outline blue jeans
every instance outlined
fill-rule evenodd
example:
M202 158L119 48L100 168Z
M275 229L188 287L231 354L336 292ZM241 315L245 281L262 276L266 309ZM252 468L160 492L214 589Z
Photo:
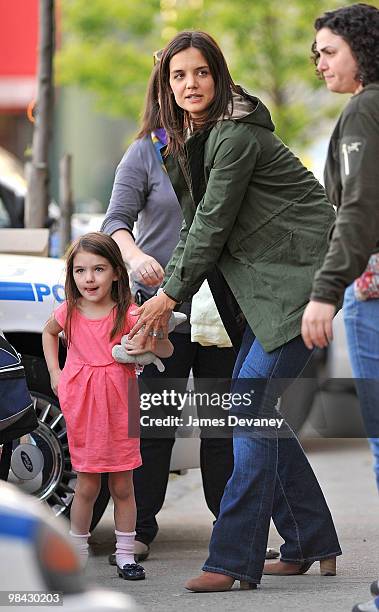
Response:
M259 427L234 427L234 470L227 484L221 503L219 516L214 526L209 548L209 557L203 567L204 571L226 574L238 579L259 583L262 575L271 516L284 543L281 547L281 561L301 563L335 556L341 553L331 515L317 480L295 435L285 422L280 429ZM278 395L304 368L311 354L304 344L300 336L267 354L248 326L247 327L235 368L233 394L252 392L253 402L232 408L235 415L258 418L269 417L276 418L281 416L276 409Z
M377 484L379 491L379 367L379 299L360 301L355 298L353 285L349 285L345 292L343 311L350 358L361 409L362 416L369 441L374 457L374 468Z

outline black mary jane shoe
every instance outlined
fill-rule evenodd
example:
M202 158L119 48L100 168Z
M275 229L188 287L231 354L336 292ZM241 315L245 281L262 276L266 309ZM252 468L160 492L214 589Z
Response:
M144 580L146 576L144 568L138 564L134 563L132 564L125 564L121 569L118 565L117 568L118 576L126 580Z

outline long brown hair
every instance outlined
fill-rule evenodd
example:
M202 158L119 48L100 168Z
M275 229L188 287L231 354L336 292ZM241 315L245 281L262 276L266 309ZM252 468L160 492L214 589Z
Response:
M166 131L168 138L167 152L177 155L181 153L185 140L185 129L190 123L189 114L177 105L170 86L170 60L178 53L191 47L198 49L206 60L215 84L215 96L208 109L206 121L202 124L201 129L208 128L223 116L228 115L228 107L232 109L232 95L233 91L241 93L240 88L234 84L224 57L221 50L215 40L207 33L200 31L183 31L175 36L167 45L164 50L159 65L159 79L160 113L163 126Z
M161 116L160 118L159 95L159 66L157 63L153 69L148 83L142 115L141 126L136 138L142 138L149 134L154 130L162 127Z
M75 283L73 272L73 265L75 256L82 251L92 253L100 256L106 259L110 264L117 275L119 279L112 282L111 295L112 299L116 304L116 314L113 327L110 336L111 341L115 335L123 330L127 310L131 302L131 294L128 275L120 250L116 242L109 236L100 232L92 232L84 235L78 239L70 246L66 255L66 265L65 296L67 304L67 313L65 326L64 330L68 346L71 341L71 325L73 312L81 295Z

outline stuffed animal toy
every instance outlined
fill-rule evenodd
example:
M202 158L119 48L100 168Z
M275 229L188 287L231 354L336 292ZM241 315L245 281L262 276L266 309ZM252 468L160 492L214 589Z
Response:
M154 363L159 371L162 372L166 369L159 357L152 352L148 352L137 355L132 355L128 354L125 348L125 344L129 336L125 335L121 339L121 344L115 345L112 349L112 355L117 362L122 363L131 363L140 366L148 365ZM187 317L184 313L176 312L172 312L168 325L168 333L172 332L176 327L185 321Z

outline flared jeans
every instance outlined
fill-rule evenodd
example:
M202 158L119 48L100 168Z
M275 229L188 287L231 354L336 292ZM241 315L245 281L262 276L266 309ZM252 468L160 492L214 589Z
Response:
M209 556L203 567L204 571L220 573L259 584L262 575L271 517L284 542L281 548L281 561L301 563L333 557L342 554L330 512L318 482L297 438L285 421L280 423L281 416L277 409L278 398L293 379L299 376L311 355L299 336L270 353L266 352L247 326L233 375L233 403L232 414L238 422L233 431L234 470L226 486L221 503L219 516L214 526L209 548Z

